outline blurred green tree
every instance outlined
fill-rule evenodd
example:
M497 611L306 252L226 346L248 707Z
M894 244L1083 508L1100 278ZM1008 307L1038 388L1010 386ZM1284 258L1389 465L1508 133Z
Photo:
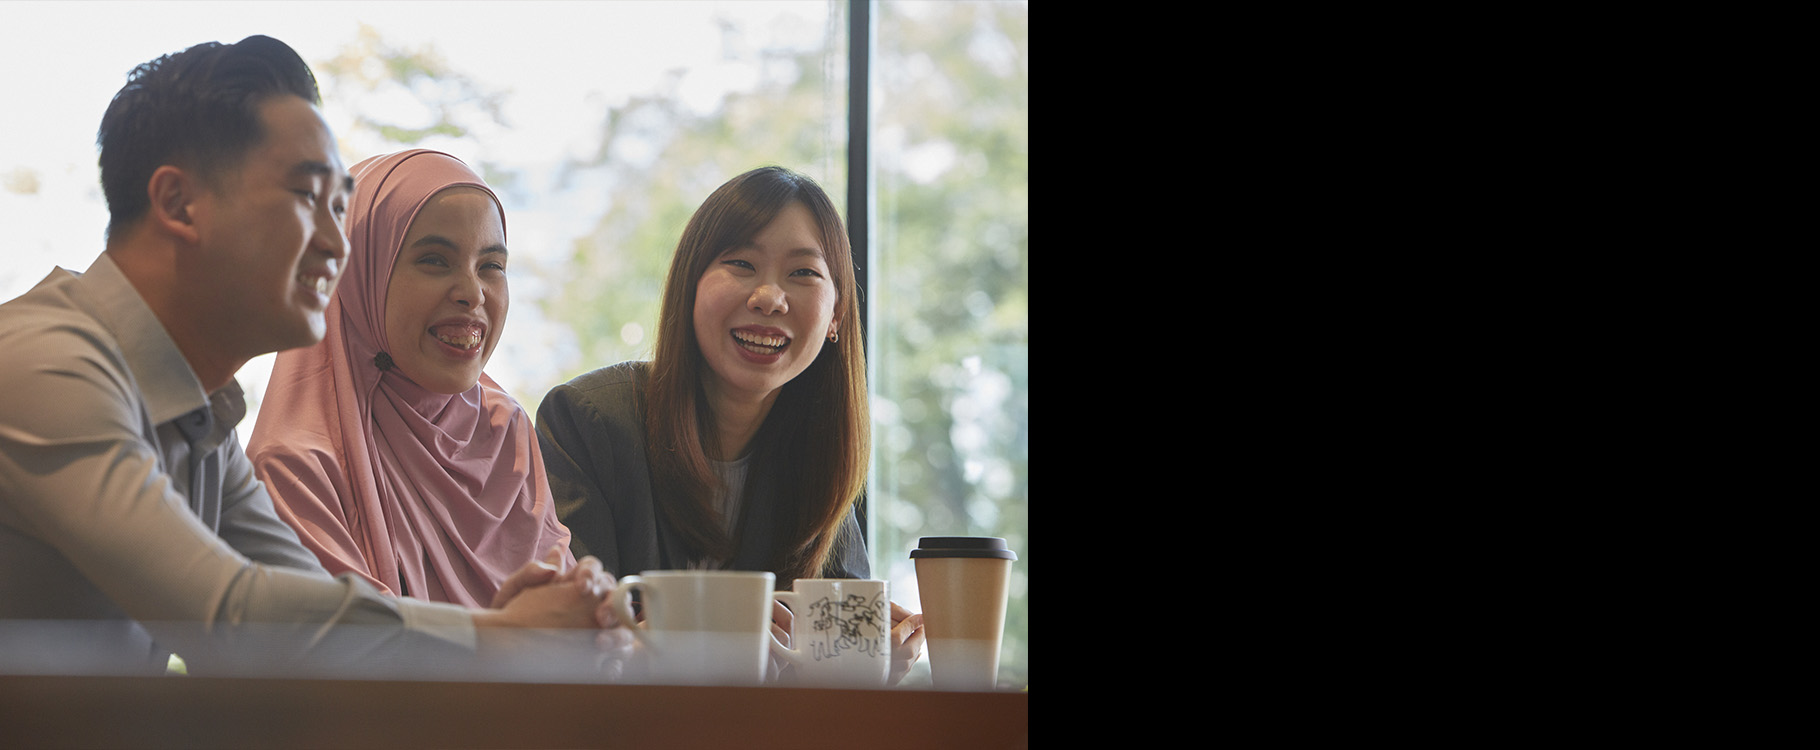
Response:
M877 237L871 281L875 304L869 352L874 371L876 548L879 560L899 562L924 534L1002 536L1018 554L1000 669L1001 682L1027 685L1028 438L1028 4L1003 2L879 3L875 90Z
M506 93L485 89L469 76L453 68L433 46L407 50L387 43L375 28L362 23L354 39L341 47L333 58L311 65L321 81L324 103L352 114L354 126L352 132L340 134L347 147L346 139L363 133L398 148L414 147L433 137L464 138L484 124L503 124L502 107ZM357 146L351 153L362 159L380 151Z

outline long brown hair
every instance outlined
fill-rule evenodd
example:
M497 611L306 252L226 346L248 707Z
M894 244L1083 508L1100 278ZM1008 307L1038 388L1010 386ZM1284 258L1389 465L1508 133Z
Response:
M797 578L822 575L842 523L865 485L870 445L868 400L853 259L844 224L825 192L811 178L775 165L742 173L715 190L692 216L681 237L666 280L647 399L646 425L653 491L665 519L678 530L690 557L733 558L738 542L724 531L711 499L722 488L703 447L714 438L703 382L705 364L692 322L697 284L712 262L726 250L749 241L793 202L803 204L815 219L837 294L838 341L827 344L806 371L783 386L763 425L754 436L751 457L755 477L762 471L779 499L775 518L776 551L769 565L782 589Z

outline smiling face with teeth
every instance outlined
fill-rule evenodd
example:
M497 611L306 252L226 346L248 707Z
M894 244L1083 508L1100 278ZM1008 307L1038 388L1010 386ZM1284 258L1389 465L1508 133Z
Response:
M415 383L434 392L456 394L474 388L502 333L510 301L506 276L507 254L501 209L488 193L471 187L457 186L442 191L431 197L412 220L395 261L385 297L386 345L398 370Z
M257 106L264 138L237 166L210 180L198 176L181 183L193 189L170 195L190 222L186 240L194 246L178 256L176 271L189 281L173 302L178 319L204 320L202 341L233 364L225 370L228 377L247 359L267 352L312 345L325 336L325 311L350 251L343 224L353 185L339 159L332 133L314 105L297 96L275 96ZM218 359L188 346L186 352L207 387L220 387L202 372ZM187 343L183 324L167 324Z
M697 283L693 314L695 337L708 368L703 381L711 400L724 404L732 400L761 404L761 413L775 398L777 391L808 368L820 353L829 334L837 329L835 314L837 294L821 243L821 231L809 209L800 202L792 202L749 241L726 250L710 264Z

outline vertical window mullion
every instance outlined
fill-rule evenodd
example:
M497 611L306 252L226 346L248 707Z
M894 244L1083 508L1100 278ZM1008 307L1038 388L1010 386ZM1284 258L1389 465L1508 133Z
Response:
M874 43L873 0L849 0L848 96L847 101L848 140L847 151L847 221L859 299L861 350L866 351L872 331L871 320L871 296L868 292L872 245L873 187L869 147L871 128L871 62ZM884 578L876 558L877 536L872 525L869 508L873 494L871 486L872 471L868 471L868 488L859 501L856 511L868 551L873 554L874 578ZM874 367L872 357L867 356L868 370ZM868 455L868 463L876 465L874 458ZM867 372L868 382L873 382L872 373ZM876 440L871 453L876 454Z

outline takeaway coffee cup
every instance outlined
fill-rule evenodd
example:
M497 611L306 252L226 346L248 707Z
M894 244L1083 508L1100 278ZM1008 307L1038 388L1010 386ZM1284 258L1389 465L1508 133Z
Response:
M685 684L755 685L762 683L766 672L768 643L773 641L770 630L774 575L769 572L733 571L648 571L621 579L608 604L646 649L650 676L654 682ZM630 596L636 591L640 596L645 621L638 623L630 607Z
M1017 557L999 537L921 537L918 548L909 553L915 565L932 681L936 688L962 690L988 690L994 687L1005 618L1011 567Z
M771 651L793 664L801 681L811 685L851 687L883 687L889 675L891 651L888 582L881 580L847 579L796 579L791 591L778 591L772 595L792 610L792 649L772 640Z

